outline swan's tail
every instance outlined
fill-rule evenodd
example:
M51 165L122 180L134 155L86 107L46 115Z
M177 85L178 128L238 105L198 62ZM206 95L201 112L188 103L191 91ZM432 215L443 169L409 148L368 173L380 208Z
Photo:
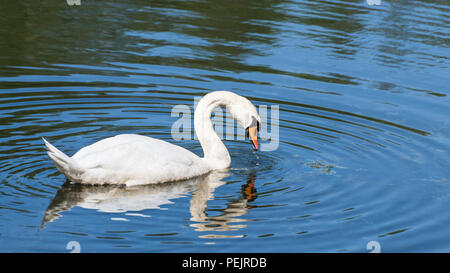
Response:
M65 175L68 179L74 182L78 181L77 177L79 176L80 170L77 163L76 164L75 160L69 157L65 154L59 150L43 138L42 138L46 146L48 151L47 153L54 163L59 171Z

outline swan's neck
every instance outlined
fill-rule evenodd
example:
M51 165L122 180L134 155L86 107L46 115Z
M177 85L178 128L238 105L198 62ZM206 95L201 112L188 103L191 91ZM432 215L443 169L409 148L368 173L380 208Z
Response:
M212 111L217 107L222 107L228 105L228 100L223 96L218 96L211 93L202 98L197 105L194 115L194 125L196 134L204 153L204 160L210 165L212 169L221 169L229 167L231 162L231 159L227 149L213 128L211 117Z

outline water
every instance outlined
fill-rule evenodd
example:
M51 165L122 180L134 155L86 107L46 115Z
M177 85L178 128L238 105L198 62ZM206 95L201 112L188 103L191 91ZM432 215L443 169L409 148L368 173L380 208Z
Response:
M2 1L0 9L0 252L68 252L75 240L83 252L368 252L368 243L374 240L382 252L450 252L449 109L449 41L450 7L448 1L381 1L381 5L370 5L365 1L150 1L81 1L80 5L69 6L65 1ZM46 154L41 137L46 138L69 155L97 140L123 133L137 133L166 140L201 154L201 148L196 140L175 140L171 134L172 124L179 118L170 114L175 105L186 105L193 110L195 98L214 90L230 90L247 97L257 106L279 107L279 144L277 150L253 152L248 141L225 140L232 158L231 170L188 181L130 189L72 185L58 172Z

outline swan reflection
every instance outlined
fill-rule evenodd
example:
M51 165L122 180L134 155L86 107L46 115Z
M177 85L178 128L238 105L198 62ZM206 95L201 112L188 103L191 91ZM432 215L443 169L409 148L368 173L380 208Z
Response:
M242 196L228 202L225 209L220 209L221 214L217 216L207 216L207 201L213 199L215 189L224 184L222 180L230 174L223 171L214 171L206 175L188 180L176 182L129 187L109 186L95 186L74 184L67 182L59 189L46 211L41 225L41 229L61 216L61 212L67 211L74 207L80 207L110 213L123 213L130 212L134 215L146 216L137 212L149 209L161 209L161 205L171 204L174 199L187 196L192 192L189 209L191 216L190 220L196 223L190 224L198 231L221 231L234 230L247 226L235 224L247 220L236 218L247 213L248 207L247 203L255 198L254 187L255 176L252 174L242 190ZM218 237L214 235L205 235L199 237Z
M195 230L203 232L206 231L228 231L237 230L248 226L242 223L248 221L247 219L237 218L247 213L249 208L251 208L248 203L254 200L256 196L255 192L256 192L254 185L255 179L255 175L251 173L246 184L242 186L241 195L240 197L228 202L225 209L221 209L221 214L216 216L208 216L207 213L206 202L204 203L202 208L198 207L194 202L196 202L197 196L206 194L200 189L193 193L190 209L191 209L191 221L196 222L190 225L196 228ZM236 236L229 236L223 235L210 234L206 235L202 235L199 237L208 238L236 237ZM237 235L237 237L243 237L241 235ZM204 198L197 198L202 199Z

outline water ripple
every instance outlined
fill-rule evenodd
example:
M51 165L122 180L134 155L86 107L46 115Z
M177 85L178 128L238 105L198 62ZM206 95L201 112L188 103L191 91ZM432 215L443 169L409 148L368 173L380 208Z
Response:
M448 3L442 1L382 2L381 6L369 6L363 1L295 1L252 1L231 3L172 1L143 5L135 1L120 3L97 1L70 8L45 1L38 3L7 4L0 12L1 35L0 80L0 229L1 251L65 251L65 245L75 237L95 251L140 251L145 252L216 251L239 252L246 251L299 252L366 251L367 241L379 241L383 251L446 251L450 239L444 232L449 221L442 216L448 209L449 146L448 91ZM71 184L56 170L45 153L41 137L45 137L69 155L97 140L123 133L137 133L162 139L203 154L196 139L174 140L170 129L177 117L170 116L174 105L186 105L193 112L195 99L213 90L230 90L248 97L256 106L279 107L279 120L267 120L267 132L279 123L278 149L253 153L247 142L235 138L224 140L232 157L232 167L225 173L213 173L194 180L133 189L109 187L88 187Z

